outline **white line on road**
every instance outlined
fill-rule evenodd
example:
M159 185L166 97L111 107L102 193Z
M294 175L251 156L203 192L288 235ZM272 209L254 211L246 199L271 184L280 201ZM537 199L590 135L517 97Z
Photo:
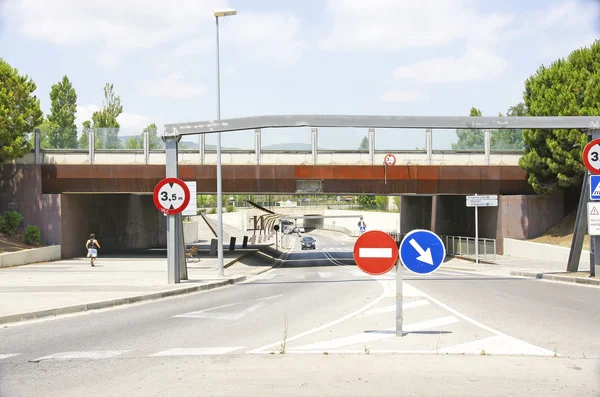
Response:
M262 301L277 298L283 296L283 293L278 295L272 296L252 300L248 300L220 306L202 310L173 316L177 318L207 318L229 320L236 320L249 313L261 307L262 303L255 304L240 311L226 312L211 312L211 311L254 302Z
M364 258L392 258L392 249L390 248L359 248L359 257Z
M440 353L461 354L480 354L484 350L486 354L505 355L524 355L547 356L553 356L554 352L519 340L505 335L497 335L488 338L440 349Z
M239 346L237 347L223 347L201 348L177 348L165 350L151 355L150 357L179 356L188 356L211 355L218 355L230 353L230 352L244 348L244 346Z
M60 360L83 359L87 359L91 360L100 359L105 359L117 356L125 353L131 350L116 350L112 351L106 350L108 351L82 351L62 352L49 355L39 358L33 361L50 360Z
M326 350L368 342L382 339L395 337L395 329L386 329L376 332L362 333L346 337L320 342L305 345L292 348L295 350ZM410 332L421 331L458 322L459 320L452 316L444 317L413 324L403 327L403 332Z
M19 355L21 354L19 353L15 353L17 354L0 354L0 360L5 359Z

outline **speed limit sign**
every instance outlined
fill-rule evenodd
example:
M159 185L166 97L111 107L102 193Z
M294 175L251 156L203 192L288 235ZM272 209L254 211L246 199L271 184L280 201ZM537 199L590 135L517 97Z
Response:
M174 215L183 211L187 206L190 200L190 191L187 185L181 179L170 177L172 178L166 178L157 184L153 193L153 199L157 209L167 215Z
M387 166L391 166L395 165L396 161L396 159L394 155L392 154L387 154L384 159L385 163Z
M600 174L600 138L593 140L586 145L583 152L583 161L586 167L590 173L596 174Z

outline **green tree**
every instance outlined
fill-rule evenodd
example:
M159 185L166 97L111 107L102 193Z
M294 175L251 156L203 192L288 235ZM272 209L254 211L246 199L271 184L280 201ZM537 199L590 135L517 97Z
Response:
M389 200L387 196L376 196L375 200L377 209L384 211L387 211L388 207Z
M357 198L357 202L360 206L361 208L368 209L373 209L377 207L377 205L376 196L369 195L367 196L358 196Z
M31 132L42 123L43 117L39 100L33 93L37 88L35 83L27 76L19 75L18 70L10 66L7 62L0 58L0 164L19 158L31 151L31 145L26 134Z
M113 84L107 82L104 88L104 95L103 108L93 113L92 118L93 125L92 128L95 129L95 148L115 149L119 149L123 146L118 136L120 126L117 120L118 116L122 113L123 109L121 104L120 97L115 94L113 90Z
M161 139L158 135L158 129L155 123L147 125L146 130L148 131L148 135L149 149L153 150L162 148ZM126 149L143 149L143 135L138 137L131 137L126 140ZM179 145L179 149L185 149L181 143Z
M89 135L91 128L91 120L87 120L82 123L82 134L79 139L79 147L82 148L86 148L86 150L89 146Z
M484 149L484 134L483 130L479 129L457 129L456 133L458 137L458 141L452 144L451 146L453 150L467 150ZM481 117L482 115L480 110L474 107L472 107L470 111L470 117Z
M491 131L490 142L490 148L493 150L520 150L524 149L522 130L506 129L497 129ZM520 102L519 104L509 107L506 117L519 117L527 115L527 109L524 103ZM501 113L498 116L503 117Z
M591 46L573 51L566 59L559 59L547 67L543 65L525 83L524 102L530 116L600 116L600 41L596 40ZM520 166L528 172L528 181L536 193L543 195L549 195L568 188L578 189L581 185L585 168L582 162L582 151L587 142L587 137L584 131L573 129L533 129L524 129L523 134L525 153L519 162Z
M369 148L369 142L367 136L363 137L363 138L359 147L359 150L368 150Z
M77 129L75 123L77 108L77 96L74 89L66 74L59 83L53 85L50 92L51 106L51 112L47 119L48 123L46 125L47 129L46 133L42 135L42 147L53 148L77 148L78 144L77 139Z

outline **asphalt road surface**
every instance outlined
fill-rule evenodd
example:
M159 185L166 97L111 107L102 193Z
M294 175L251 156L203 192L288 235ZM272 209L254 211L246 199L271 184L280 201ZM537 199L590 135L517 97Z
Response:
M395 310L396 300L394 272L373 278L359 271L354 264L351 251L355 240L333 232L313 232L317 250L301 251L297 234L287 237L294 247L281 266L241 284L206 292L111 309L20 324L0 329L0 396L198 396L282 396L489 395L600 396L600 343L595 334L600 327L600 289L509 277L492 277L442 270L432 275L422 276L405 273L403 312L403 337L395 337Z

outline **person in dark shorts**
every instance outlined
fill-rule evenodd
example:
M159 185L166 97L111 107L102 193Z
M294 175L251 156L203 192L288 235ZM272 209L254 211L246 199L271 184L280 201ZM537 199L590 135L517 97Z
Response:
M96 247L99 248L101 247L95 237L95 233L92 233L86 243L86 247L88 251L87 257L91 258L91 266L94 267L94 263L96 258L97 258L97 251Z

